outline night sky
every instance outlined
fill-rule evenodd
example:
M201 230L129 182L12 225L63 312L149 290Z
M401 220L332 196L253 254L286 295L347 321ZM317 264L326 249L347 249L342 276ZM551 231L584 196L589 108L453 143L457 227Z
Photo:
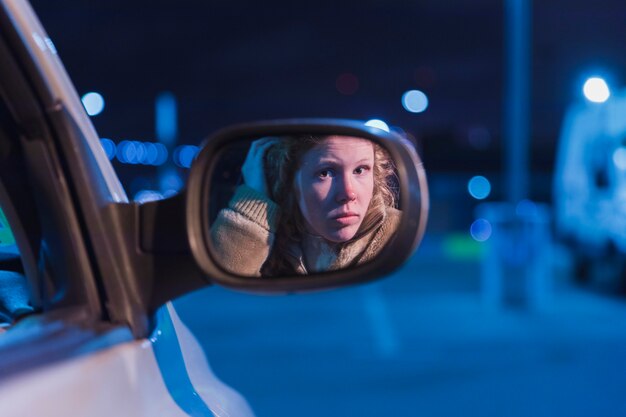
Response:
M361 119L380 118L407 131L416 141L431 172L500 171L504 68L504 2L495 0L361 1L330 5L301 2L205 1L183 1L59 0L54 2L39 0L31 2L53 40L80 94L94 90L103 94L108 105L93 121L101 136L119 139L154 140L154 99L160 91L173 91L179 102L179 143L195 143L222 126L251 120L290 117L336 117ZM606 76L613 88L621 88L626 70L626 56L622 50L626 32L626 4L618 0L555 0L534 2L532 38L532 169L550 173L563 114L569 103L581 99L580 89L586 76L599 73ZM419 88L429 96L429 107L424 113L413 114L403 110L400 100L403 91ZM345 75L352 81L347 95L338 91L338 77ZM471 137L480 138L480 146L473 144Z

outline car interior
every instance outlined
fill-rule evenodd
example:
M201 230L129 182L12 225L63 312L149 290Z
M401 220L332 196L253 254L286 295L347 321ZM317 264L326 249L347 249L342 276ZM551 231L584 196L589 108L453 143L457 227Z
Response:
M6 216L0 202L0 329L5 329L11 325L18 319L34 311L33 307L29 303L30 298L25 275L18 248L12 231ZM11 129L7 129L7 123L8 117L2 117L3 123L0 123L0 143L8 144L10 142L3 140ZM6 149L6 146L0 145L0 149ZM5 154L8 152L1 152Z

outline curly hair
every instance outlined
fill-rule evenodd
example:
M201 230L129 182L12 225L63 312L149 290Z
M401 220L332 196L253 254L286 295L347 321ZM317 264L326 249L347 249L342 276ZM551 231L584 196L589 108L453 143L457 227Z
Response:
M283 254L287 248L295 242L300 242L302 236L306 231L306 223L299 207L294 185L296 173L300 167L301 158L311 149L323 143L329 136L302 135L302 136L281 138L265 153L265 175L268 186L269 197L281 207L281 215L279 219L275 242L268 259L262 269L264 275L277 275L293 273L293 269L285 260ZM373 193L364 219L355 235L350 241L355 240L367 233L379 224L384 218L386 207L396 207L397 197L397 175L393 161L386 150L373 141L374 151L374 165L373 169L374 183Z

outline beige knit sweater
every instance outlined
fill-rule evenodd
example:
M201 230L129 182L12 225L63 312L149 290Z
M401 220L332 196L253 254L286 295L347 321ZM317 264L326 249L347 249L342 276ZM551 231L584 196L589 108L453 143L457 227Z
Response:
M235 274L246 276L261 276L261 268L270 255L270 250L274 244L276 231L281 209L265 195L249 187L243 185L238 187L227 208L221 210L211 228L212 246L215 257L222 267ZM298 274L340 269L353 264L361 264L373 259L395 233L401 218L401 212L393 208L387 208L385 215L379 225L361 237L343 244L333 244L322 237L306 234L299 243L292 245L284 256Z

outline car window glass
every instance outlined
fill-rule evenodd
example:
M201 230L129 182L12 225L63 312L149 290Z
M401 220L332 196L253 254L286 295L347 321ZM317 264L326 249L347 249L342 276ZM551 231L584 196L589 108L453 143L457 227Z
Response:
M23 273L22 266L14 236L4 213L0 206L0 329L5 329L9 326L14 323L16 319L33 311L29 301L29 296L26 279Z
M0 206L0 256L2 259L5 255L8 256L19 256L19 252L16 245L15 238L2 208Z
M4 329L14 323L19 318L33 311L30 302L30 295L20 255L12 228L5 213L3 205L10 201L1 201L0 206L0 329ZM16 165L10 162L11 157L8 151L17 133L3 107L0 107L0 148L2 160L0 161L3 165L0 171L0 182L6 184L18 174L11 168ZM7 193L4 198L9 198Z

